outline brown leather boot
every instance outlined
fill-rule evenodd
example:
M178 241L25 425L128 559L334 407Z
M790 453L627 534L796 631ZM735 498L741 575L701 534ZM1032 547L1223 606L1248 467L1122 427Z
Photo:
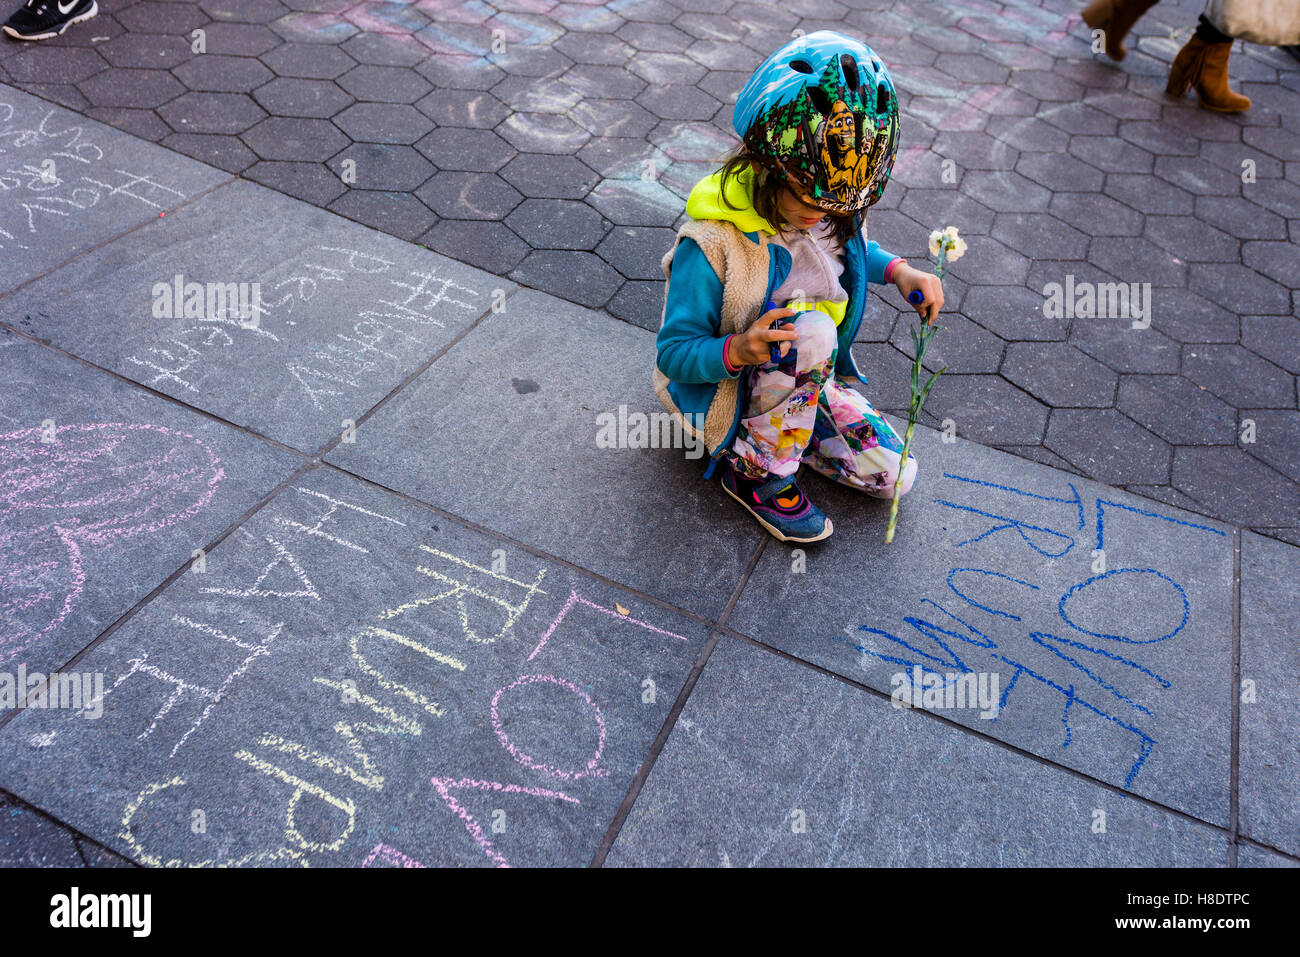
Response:
M1194 35L1180 51L1172 63L1166 92L1181 98L1193 85L1203 107L1220 112L1240 112L1251 108L1251 99L1232 91L1228 84L1228 65L1232 42L1208 43Z
M1113 60L1122 61L1127 53L1123 40L1143 14L1159 0L1093 0L1082 12L1083 19L1090 28L1103 31L1106 54Z

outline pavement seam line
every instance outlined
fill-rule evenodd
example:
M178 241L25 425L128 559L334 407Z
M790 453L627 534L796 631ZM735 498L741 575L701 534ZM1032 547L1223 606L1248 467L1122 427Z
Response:
M60 347L0 320L0 327L30 342L103 373L131 387L137 388L158 399L198 415L243 434L271 445L301 458L312 459L312 454L298 449L175 397L132 379Z
M720 617L710 633L696 662L679 692L671 708L632 781L589 866L595 868L602 867L632 809L660 754L665 746L688 699L723 633L721 629L742 593L767 546L769 538L765 535L758 544Z
M1229 836L1229 827L1204 820L1188 812L1162 804L1158 801L1067 766L1007 741L1003 741L977 729L959 723L937 712L923 708L908 708L909 712L917 712L927 718L941 722L954 730L972 735L1000 748L1030 759L1036 763L1064 772L1073 777L1101 787L1112 793L1184 819L1213 829ZM848 684L884 701L892 701L892 696L825 667L798 657L731 628L719 625L720 632L747 642L761 649L834 679Z
M141 867L138 863L114 851L94 838L7 789L0 788L0 801L20 805L20 809L52 823L70 833L79 856L88 868L92 866L86 861L79 842L84 841L128 863L133 867Z
M190 568L192 559L187 558L183 563L132 605L64 663L46 676L46 681L32 693L37 693L47 687L50 675L71 669L147 606ZM205 553L211 552L301 476L319 467L316 462L305 462L261 498L202 548ZM16 707L0 717L0 733L12 721L25 710L23 706L30 694Z
M1233 540L1233 589L1231 622L1232 640L1230 720L1229 822L1228 866L1234 868L1239 866L1238 844L1240 840L1239 819L1240 752L1241 624L1242 603L1241 570L1242 531L1234 527Z
M502 309L498 310L495 306L490 306L440 349L420 364L385 395L356 419L354 429L357 429L409 385L448 353L494 313L503 312L505 303L512 299L521 287L516 284L502 301ZM336 449L343 439L341 433L315 453L314 458L319 461Z
M148 219L77 253L40 274L22 282L11 289L0 291L0 303L12 295L49 276L80 259L141 230L163 216ZM217 190L238 181L239 177L228 174L228 178L188 198L174 206L162 211L163 214L182 210ZM191 160L196 163L200 161Z

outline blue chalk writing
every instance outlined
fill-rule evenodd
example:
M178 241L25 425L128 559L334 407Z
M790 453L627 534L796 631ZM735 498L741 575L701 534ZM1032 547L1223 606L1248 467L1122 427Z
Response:
M1190 618L1190 605L1183 587L1168 576L1153 569L1120 568L1108 571L1073 586L1061 597L1058 607L1059 615L1072 629L1091 636L1134 644L1151 644L1166 640L1175 636L1186 626ZM1100 581L1122 574L1153 575L1167 582L1175 588L1182 602L1183 610L1181 621L1172 631L1158 638L1150 639L1137 639L1126 636L1102 633L1089 630L1072 621L1066 611L1066 607L1071 597Z
M995 571L976 568L953 568L947 576L947 583L950 589L961 598L973 606L989 613L1016 621L1022 620L1020 616L988 607L978 603L958 590L952 579L960 572L973 572L984 575L1001 578L1035 590L1039 590L1039 586L1029 583Z

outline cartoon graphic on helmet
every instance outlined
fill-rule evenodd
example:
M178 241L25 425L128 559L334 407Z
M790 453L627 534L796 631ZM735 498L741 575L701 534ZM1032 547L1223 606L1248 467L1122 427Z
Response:
M884 65L867 45L832 31L819 31L793 40L776 51L757 69L738 96L732 124L753 154L791 186L830 213L852 213L874 204L883 193L898 149L899 116L896 90Z

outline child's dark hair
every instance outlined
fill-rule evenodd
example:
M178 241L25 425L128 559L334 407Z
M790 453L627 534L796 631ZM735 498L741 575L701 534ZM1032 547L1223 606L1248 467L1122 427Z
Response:
M720 168L721 176L720 188L723 202L732 209L741 209L727 199L726 192L729 180L739 175L752 166L754 171L753 186L753 209L765 220L778 229L787 224L779 209L778 200L781 187L786 184L742 144L728 155ZM828 218L833 222L835 239L844 247L861 228L861 213L840 215L827 213Z

